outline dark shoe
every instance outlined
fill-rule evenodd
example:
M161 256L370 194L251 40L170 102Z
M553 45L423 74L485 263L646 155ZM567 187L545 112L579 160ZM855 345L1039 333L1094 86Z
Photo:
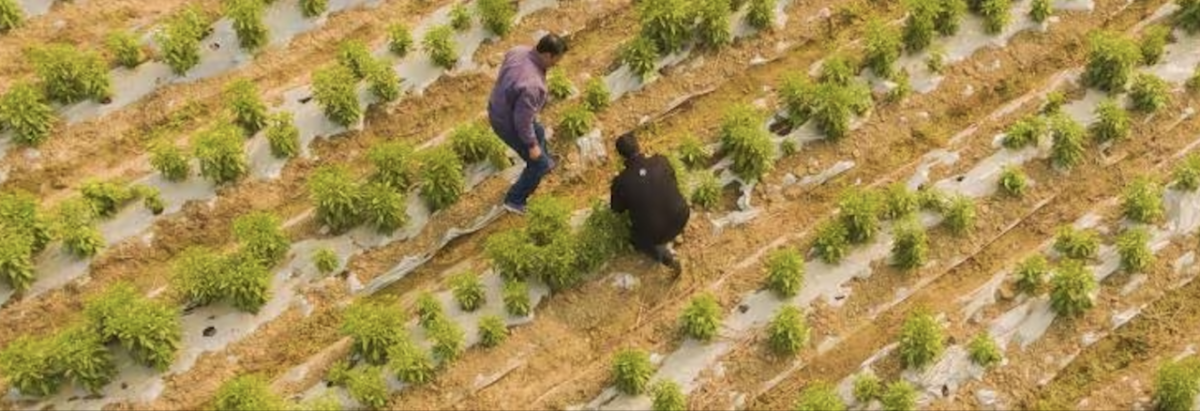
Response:
M655 248L657 260L666 266L672 269L675 278L678 278L682 271L681 265L676 259L674 254L666 245L662 245Z

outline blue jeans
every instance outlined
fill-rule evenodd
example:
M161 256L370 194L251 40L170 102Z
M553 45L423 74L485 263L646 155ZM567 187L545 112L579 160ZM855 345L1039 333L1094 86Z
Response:
M516 182L510 188L505 198L505 203L521 207L525 206L529 197L537 189L542 179L552 167L552 162L546 141L544 128L539 122L534 122L533 127L542 155L536 160L529 159L529 147L517 135L502 132L493 128L498 136L525 161L526 165Z

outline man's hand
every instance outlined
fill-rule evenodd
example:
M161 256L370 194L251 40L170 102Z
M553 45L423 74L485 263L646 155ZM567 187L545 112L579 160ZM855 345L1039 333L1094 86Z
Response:
M540 159L542 155L542 151L539 145L533 145L529 151L529 156L532 160L536 160Z

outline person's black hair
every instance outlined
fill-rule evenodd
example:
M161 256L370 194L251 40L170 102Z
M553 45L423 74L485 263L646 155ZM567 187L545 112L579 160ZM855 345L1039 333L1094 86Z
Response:
M628 159L640 153L640 149L635 135L631 132L621 135L616 142L616 148L618 153L624 158Z
M536 52L543 53L553 56L559 56L565 54L569 48L565 39L556 34L551 33L542 37L536 46Z

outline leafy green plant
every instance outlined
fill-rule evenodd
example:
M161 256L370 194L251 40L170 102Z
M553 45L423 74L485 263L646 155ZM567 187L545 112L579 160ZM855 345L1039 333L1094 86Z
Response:
M917 269L926 262L928 251L928 240L924 229L916 220L900 223L895 230L895 239L891 250L893 263L897 267L904 270L910 270Z
M767 330L769 345L774 352L780 355L793 355L797 353L809 342L809 330L805 322L803 313L793 305L786 305L777 311L774 317L768 325Z
M627 215L623 213L619 214L612 211L607 204L594 200L592 204L592 212L584 222L583 226L576 236L575 241L569 242L575 246L575 271L581 273L590 273L599 269L602 264L622 252L630 248L631 230L630 221Z
M316 204L316 215L318 222L329 227L336 232L342 232L357 225L362 220L362 190L352 179L348 170L340 165L328 165L318 168L308 182L310 196Z
M839 212L838 217L842 225L846 228L847 238L851 243L860 244L870 241L879 230L880 200L875 193L864 190L852 188L843 193L838 201Z
M1150 250L1148 243L1150 239L1150 235L1145 229L1139 228L1127 230L1117 237L1116 244L1121 261L1121 268L1130 272L1142 271L1155 261L1154 253Z
M700 172L698 178L697 183L690 196L690 201L695 205L705 209L710 209L716 206L720 198L721 192L721 187L717 178L710 172Z
M510 281L506 280L503 287L502 296L506 311L509 315L522 317L528 316L531 311L531 304L527 284L522 281Z
M611 370L614 382L619 391L629 395L639 395L644 391L653 371L649 356L645 351L634 349L622 349L613 357Z
M754 108L744 105L736 105L725 112L720 128L720 137L721 143L733 160L732 171L742 179L748 181L757 181L773 168L774 146L767 131L762 126L761 116Z
M351 39L345 40L339 44L337 52L337 58L338 64L350 70L356 78L361 79L366 77L369 67L373 61L370 51L362 40Z
M155 187L143 185L136 185L134 189L135 196L143 199L143 205L155 215L159 215L165 210L165 205L161 197L161 193L159 189Z
M366 223L376 228L379 233L390 234L408 223L407 204L405 194L380 183L368 183L361 189L362 217Z
M693 135L690 134L683 137L678 148L677 152L681 161L690 168L700 168L707 164L711 155L708 149Z
M326 116L335 123L344 127L348 127L362 119L362 111L357 99L356 82L353 71L339 65L333 65L316 71L313 81L313 93L314 97L323 109Z
M82 200L72 199L62 203L59 208L55 229L57 237L61 239L67 251L79 257L93 256L105 243L104 239L95 225L96 212L91 205Z
M368 152L367 159L372 165L374 170L371 176L370 181L384 184L398 191L406 190L416 182L417 165L414 156L414 150L410 144L398 141L386 141L372 146ZM483 151L483 149L472 145L463 144L462 151L469 147L472 154ZM477 139L473 137L469 140L473 142ZM452 144L455 139L452 135Z
M312 257L313 263L319 272L326 275L333 273L342 263L336 253L332 250L327 248L322 248L315 252Z
M369 366L365 367L358 367L347 372L344 377L342 384L346 387L352 398L369 409L374 410L383 409L387 403L390 391L386 381L384 380L381 367L376 366Z
M943 212L944 222L949 230L956 235L964 235L969 233L974 227L977 213L974 201L969 197L962 195L957 195L951 198Z
M768 288L774 291L781 297L793 297L803 285L804 279L804 259L795 249L785 248L771 253L768 257L766 265L767 275L766 283Z
M324 13L328 6L328 0L299 0L299 4L303 16L307 18L312 18L320 15Z
M407 383L417 385L424 384L432 381L436 370L431 355L412 343L408 338L401 338L399 342L391 346L388 351L389 363L389 368L396 372L398 379Z
M7 129L12 130L12 141L26 146L37 146L48 138L55 118L54 113L42 91L29 83L21 82L12 86L0 99L0 129Z
M1091 34L1089 39L1090 45L1088 60L1083 78L1085 83L1090 86L1111 93L1123 91L1133 73L1133 69L1136 63L1142 59L1141 54L1136 44L1119 34L1103 31Z
M174 360L182 335L182 329L179 309L164 303L153 301L140 294L128 283L119 283L111 286L99 295L87 301L84 306L84 313L89 322L106 342L117 341L130 353L135 362L164 372Z
M845 411L847 407L835 390L833 386L823 381L818 380L809 384L800 393L797 401L793 408L796 411Z
M1154 384L1154 401L1157 410L1188 410L1193 406L1195 398L1200 392L1200 361L1195 357L1183 358L1185 359L1171 361L1164 364L1156 372Z
M535 253L540 252L538 248L523 230L511 230L491 235L485 242L485 252L498 272L507 280L525 280L537 274L538 264Z
M414 47L414 42L412 35L407 26L402 23L394 23L388 27L389 50L394 54L402 58L406 56Z
M907 69L902 69L893 74L893 81L896 85L889 90L886 96L886 101L889 102L894 103L902 101L912 94L912 88L910 80L910 76Z
M98 55L89 51L82 51L70 45L62 44L51 44L32 49L30 56L36 73L41 80L46 96L51 100L65 104L70 104L87 99L100 101L112 95L112 86L106 65Z
M1133 221L1148 224L1161 219L1164 213L1164 206L1162 202L1163 188L1146 177L1137 177L1126 188L1122 197L1121 208L1123 216Z
M1151 113L1163 108L1168 104L1169 100L1170 87L1166 81L1152 74L1144 73L1139 73L1134 77L1130 92L1130 98L1132 102L1132 108L1140 112Z
M1149 65L1157 64L1161 59L1164 53L1165 46L1168 41L1170 34L1170 28L1160 25L1153 25L1144 30L1140 45L1141 57L1142 64Z
M936 47L930 51L926 61L926 67L930 72L942 74L946 65L946 56L944 48L940 47Z
M215 395L213 402L214 407L219 410L242 411L261 411L286 410L286 405L283 399L271 392L269 382L265 379L258 375L241 375L222 384Z
M944 350L944 339L942 327L930 313L922 309L910 314L903 324L900 339L900 352L901 360L904 366L918 369L922 369L938 358Z
M819 81L822 83L829 83L841 85L849 84L853 79L855 75L855 70L852 66L851 62L843 54L835 54L823 60Z
M401 80L395 70L388 64L386 60L379 59L366 61L363 70L365 70L364 77L368 83L372 94L382 101L393 101L399 98L401 92L400 87Z
M394 345L403 338L404 326L403 317L385 303L365 301L356 301L346 312L339 330L344 335L351 337L353 341L353 351L371 364L383 364L387 359L388 348Z
M1051 307L1057 314L1068 317L1076 316L1093 307L1092 293L1097 287L1096 281L1091 272L1085 268L1082 262L1075 260L1066 260L1061 263L1051 281Z
M882 384L878 377L873 373L867 372L861 372L854 377L852 393L856 401L863 404L868 404L873 400L880 397L883 392Z
M895 183L888 186L882 193L884 202L881 216L886 219L892 220L901 219L913 215L919 207L919 201L916 194L901 183Z
M1131 122L1126 111L1122 108L1112 99L1107 99L1098 105L1095 111L1097 118L1097 122L1092 124L1089 128L1093 138L1099 143L1124 140L1130 134Z
M172 279L173 285L189 302L200 305L206 305L217 300L225 299L230 300L233 306L247 312L257 312L269 298L270 272L261 260L248 254L235 254L227 257L223 257L205 248L194 247L185 250L174 265Z
M508 330L507 325L503 319L496 315L488 315L481 318L479 322L479 335L481 345L488 348L495 347L503 343L506 339L508 335Z
M123 183L111 181L101 181L93 179L88 179L83 185L80 190L82 197L88 204L96 215L102 217L108 217L113 215L123 206L135 198L134 192L127 186Z
M680 50L691 33L690 29L693 17L688 10L688 4L681 0L646 0L638 3L638 15L641 28L640 36L653 41L659 53L668 54Z
M233 221L233 233L246 252L251 256L271 266L282 261L290 247L290 241L283 229L281 219L273 213L265 211L256 211L241 216Z
M517 13L515 4L505 0L478 0L476 4L483 26L498 36L505 36L512 30Z
M423 152L420 171L421 181L421 195L433 210L441 210L457 202L465 189L465 178L462 163L450 147L440 146Z
M697 34L700 45L714 50L732 43L732 36L730 20L731 10L729 1L721 0L700 1L693 4L697 17Z
M1007 26L1011 19L1011 14L1010 12L1011 4L1010 0L981 0L980 14L984 18L985 30L991 34L996 34L1001 32Z
M223 184L233 182L244 176L248 171L246 155L243 149L244 140L239 129L230 123L222 122L202 131L193 138L193 152L200 165L200 175L218 184Z
M673 381L667 380L663 380L653 385L651 389L652 397L652 405L651 409L654 411L683 411L687 410L687 398L678 384Z
M903 39L906 49L910 52L916 52L924 49L931 44L936 30L935 21L941 10L941 3L936 0L908 0L903 3L909 12L903 30Z
M935 25L939 33L945 36L950 36L956 34L959 30L962 17L968 9L968 5L965 0L943 0L940 5L940 9L935 20Z
M1176 189L1188 192L1193 192L1200 188L1200 154L1193 153L1189 155L1178 165L1173 174L1174 181L1173 186Z
M787 114L786 119L793 126L800 126L811 118L814 108L814 96L816 92L816 87L805 74L789 73L784 75L777 91L777 97L781 102Z
M15 0L0 0L0 33L6 33L13 29L23 26L24 13L19 3Z
M1026 259L1019 264L1015 270L1016 278L1015 286L1017 291L1033 295L1042 287L1050 270L1047 260L1041 255L1035 255Z
M829 140L838 141L849 132L852 115L864 115L870 108L872 103L869 90L861 84L849 84L844 86L835 84L823 83L816 87L810 99L812 106L810 110L812 118L816 123L817 127Z
M0 279L4 280L14 289L18 291L27 290L34 281L35 277L32 258L31 239L24 235L6 235L0 237ZM8 228L0 223L0 227Z
M463 3L457 3L452 6L449 14L450 16L450 26L457 31L463 31L469 28L472 22L473 17L469 8Z
M446 69L451 69L458 63L457 46L453 37L453 30L450 26L442 25L429 30L422 40L422 47L428 54L433 63L437 66Z
M190 172L190 165L183 151L168 140L162 139L152 143L150 149L150 161L152 166L162 174L163 178L169 181L176 182L186 180Z
M1023 171L1017 165L1008 165L1003 168L998 184L1002 192L1012 197L1020 197L1026 192L1028 185L1027 178Z
M1048 127L1045 121L1037 116L1032 115L1024 118L1011 125L1007 130L1005 137L1002 142L1003 146L1010 149L1018 149L1032 145L1037 145L1038 139L1047 132Z
M443 307L431 293L427 292L422 292L418 297L415 303L415 312L418 317L418 322L420 326L428 330L434 328L437 322L445 318L445 313Z
M256 86L247 79L243 78L235 81L226 88L226 101L234 115L235 121L248 135L252 135L264 127L267 121L267 110L266 106L259 97ZM256 2L260 0L238 0L242 2Z
M601 78L595 77L588 80L583 93L583 104L589 111L598 112L608 107L610 103L610 93L606 84Z
M1045 22L1049 18L1052 13L1052 9L1050 0L1033 0L1031 9L1029 13L1030 18L1035 22L1041 24Z
M436 318L428 328L433 345L431 350L435 358L441 361L443 365L455 361L461 356L465 349L465 335L461 328L455 323L443 316Z
M878 76L882 78L891 78L894 71L894 65L902 50L901 35L880 20L874 19L868 23L864 60L865 66L869 68Z
M464 311L472 312L476 310L486 303L485 291L482 283L479 277L473 272L464 272L450 277L451 288L455 299Z
M981 332L972 339L968 346L969 356L974 363L986 368L994 365L1000 362L1002 358L1001 350L993 338L986 332Z
M267 43L269 31L264 21L267 3L261 0L230 0L225 2L227 15L232 21L234 30L238 36L240 47L248 51L256 51Z
M1052 139L1051 154L1051 161L1054 166L1068 170L1082 163L1084 156L1083 142L1086 131L1082 126L1066 115L1060 113L1053 116L1050 121L1050 134Z
M848 228L839 220L831 220L821 225L817 232L817 236L813 245L814 250L827 264L837 264L843 259L848 251L850 241Z
M200 58L200 42L211 30L208 26L208 17L194 5L171 17L168 21L164 29L155 34L156 41L160 47L163 61L178 75L184 75L189 70L199 64Z
M584 103L572 107L564 111L557 128L558 133L564 137L567 141L572 141L585 135L592 130L595 117L588 105Z
M563 100L569 98L574 92L574 86L561 67L556 67L549 70L547 74L547 89L550 96L556 100Z
M277 158L288 158L295 157L299 152L299 129L294 125L293 115L289 112L284 111L272 115L268 117L266 130L265 134L273 156Z
M899 380L890 383L880 399L883 406L883 411L908 411L915 410L917 391L911 384L903 380Z
M656 60L658 53L654 42L645 37L639 36L622 46L620 50L618 56L620 62L629 66L630 70L640 78L644 82L650 79L656 70Z
M771 27L774 21L774 9L777 0L749 0L749 8L746 17L746 22L752 27L759 30L765 30Z
M116 374L116 366L112 357L99 334L87 327L78 325L71 327L57 335L53 342L51 354L51 364L55 372L61 375L66 380L71 380L91 393L99 393L102 388L109 383Z
M1091 259L1096 257L1099 249L1099 238L1096 232L1092 230L1077 230L1069 226L1060 229L1056 235L1056 239L1053 246L1054 250L1062 254L1070 259Z
M31 194L18 190L11 192L0 192L0 225L6 229L6 235L1 237L21 237L26 239L30 250L35 253L42 251L51 238L50 228L38 210L38 202Z
M715 298L709 294L702 294L691 299L680 318L681 330L686 335L701 341L710 341L717 334L720 323L721 308Z
M8 384L22 394L41 397L50 395L57 392L63 381L63 377L53 370L52 347L48 339L25 336L20 336L10 343L0 351L0 369L7 378Z

